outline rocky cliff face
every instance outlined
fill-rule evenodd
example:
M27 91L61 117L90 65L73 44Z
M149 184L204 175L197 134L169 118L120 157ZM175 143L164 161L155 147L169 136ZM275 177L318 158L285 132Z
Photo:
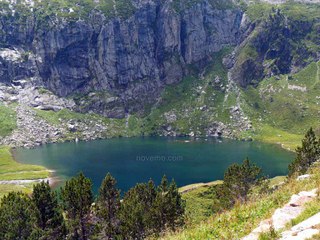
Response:
M319 61L320 57L320 24L319 13L309 19L305 18L300 18L296 16L289 16L283 11L274 8L265 20L252 23L249 36L245 39L237 49L233 58L235 64L230 66L233 79L243 87L250 85L257 86L262 79L283 74L294 74L314 61ZM311 10L309 15L313 16ZM320 10L318 4L317 10Z
M242 24L243 12L238 8L220 10L215 8L206 0L202 1L185 10L179 12L174 9L171 1L135 1L136 10L129 18L114 17L110 18L101 12L92 10L85 19L68 20L55 16L46 18L46 22L40 21L35 14L22 14L17 11L14 15L8 10L2 10L0 25L0 82L9 84L15 81L24 80L31 81L50 90L61 97L73 97L78 104L78 110L83 111L93 110L108 117L121 118L127 113L143 111L145 105L155 102L164 86L180 81L189 71L191 65L202 67L210 60L212 53L216 52L227 46L234 46L238 44L241 34L247 29Z

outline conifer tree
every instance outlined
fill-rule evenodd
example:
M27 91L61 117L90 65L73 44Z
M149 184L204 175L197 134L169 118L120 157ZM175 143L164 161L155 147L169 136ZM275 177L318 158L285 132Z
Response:
M181 197L181 195L178 190L177 186L174 180L173 179L166 195L166 197L167 201L165 201L167 205L167 212L166 221L169 228L174 231L177 227L181 226L184 222L185 202Z
M185 208L185 203L182 199L174 180L168 186L168 181L166 176L163 176L160 186L158 188L157 194L154 200L151 210L153 234L158 234L166 230L166 228L171 228L171 230L175 230L179 226L183 224Z
M33 188L32 200L39 212L38 219L38 227L42 230L43 234L42 239L63 239L66 233L66 230L62 213L59 207L56 193L51 191L50 186L48 182L42 182L35 185Z
M118 219L118 213L120 206L120 191L116 187L116 181L109 172L103 181L99 190L99 195L97 203L98 207L97 214L100 219L100 223L102 226L102 237L106 239L113 239L117 235L119 222Z
M234 164L228 167L224 175L224 183L220 186L217 187L217 196L223 208L228 208L234 205L235 201L243 202L247 201L247 197L251 190L253 186L258 185L265 179L260 176L262 172L262 169L251 163L247 157L242 164Z
M166 196L168 189L168 180L166 176L167 175L164 175L159 186L157 190L157 193L151 210L152 216L151 220L152 222L152 227L155 234L158 234L162 232L166 227L167 212L167 208L168 208L166 200Z
M6 197L5 195L1 201L0 208L0 239L7 240L11 240L22 239L20 240L29 239L38 239L39 228L38 230L37 225L38 212L34 204L30 198L25 194L18 192L10 192Z
M304 174L312 164L313 163L319 159L320 152L319 141L318 141L312 128L310 128L307 132L303 140L302 141L302 146L297 148L296 151L296 157L294 161L289 165L289 176L293 176L295 173L300 174Z
M130 189L125 195L122 202L119 215L119 218L121 222L121 234L122 238L127 239L142 239L146 237L147 233L146 234L147 229L146 222L146 214L147 210L145 207L144 195L146 192L146 184L137 184L135 187Z
M61 196L63 204L64 210L66 211L69 225L69 229L71 232L71 237L74 239L87 240L90 234L89 214L90 214L91 205L93 202L92 184L91 180L85 177L83 173L80 173L79 175L73 178L66 182L65 186L61 190Z

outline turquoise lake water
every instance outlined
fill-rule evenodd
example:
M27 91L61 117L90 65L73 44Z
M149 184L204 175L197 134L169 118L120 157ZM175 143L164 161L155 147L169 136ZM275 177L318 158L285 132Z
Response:
M156 183L160 182L162 176L166 174L169 179L174 178L179 186L222 179L224 172L229 165L236 162L240 163L247 157L263 169L265 174L271 177L287 174L287 166L294 159L294 154L284 150L277 146L256 142L246 142L223 139L202 139L194 140L182 138L171 138L150 137L146 138L121 138L88 142L53 144L47 145L33 149L16 149L14 155L18 162L41 165L55 171L55 175L61 180L60 185L65 181L81 171L93 181L95 192L108 171L118 180L118 186L122 191L126 191L137 183L148 181L151 177Z

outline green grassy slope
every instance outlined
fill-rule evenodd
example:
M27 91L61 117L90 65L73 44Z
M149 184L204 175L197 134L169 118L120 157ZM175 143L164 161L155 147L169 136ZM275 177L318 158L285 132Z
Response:
M0 105L0 137L4 137L10 134L13 130L17 128L16 121L16 114L12 107L5 106L1 104Z
M236 205L233 209L216 214L212 214L209 218L198 223L192 222L187 224L185 228L176 233L170 233L160 239L176 240L181 239L185 240L218 239L239 239L250 233L261 221L269 218L277 208L281 207L288 202L292 195L304 191L311 190L319 186L320 182L320 171L318 165L310 171L313 174L311 179L300 181L292 180L286 183L270 194L262 194L252 195L250 199L246 204L240 205ZM302 212L300 216L293 220L293 224L298 223L311 216L319 210L319 199L316 200L308 204L304 212ZM185 196L185 197L189 203L195 202L197 207L197 202L202 201L206 201L206 205L210 206L209 202L211 201L211 207L214 203L214 198L209 199L209 195L206 194L207 198L199 197L200 192L204 193L208 190L198 189L188 194L193 196ZM274 179L270 182L276 183L280 180L286 180L282 178L283 179Z
M47 178L50 174L48 170L43 167L39 166L22 164L15 162L11 154L10 149L11 148L0 146L0 181L17 180L29 180ZM13 184L0 184L0 199L4 195L10 191L21 191L29 193L31 191L32 185L28 184L15 185Z
M263 80L257 88L250 87L243 92L245 110L253 121L256 131L252 133L256 139L273 143L281 142L285 147L293 149L299 142L304 132L311 126L319 133L320 131L319 107L320 101L319 81L320 75L320 62L313 62L296 74L290 75L284 75Z

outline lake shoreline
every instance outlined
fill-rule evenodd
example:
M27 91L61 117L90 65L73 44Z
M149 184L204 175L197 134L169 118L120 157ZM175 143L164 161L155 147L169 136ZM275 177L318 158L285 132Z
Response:
M14 184L19 185L27 183L27 184L31 183L48 182L51 187L55 187L58 183L60 181L58 176L54 176L54 173L57 171L49 169L41 165L37 165L37 166L42 167L49 173L47 177L46 178L30 179L9 180L6 180L0 181L0 184ZM16 159L15 152L16 148L12 147L8 147L11 149L9 150L12 158L15 162L19 164L24 164L20 162ZM3 183L6 182L8 183Z
M56 185L67 179L63 176L74 176L81 171L94 182L95 193L102 178L109 172L117 179L120 189L125 192L137 183L145 182L152 178L157 185L165 173L169 180L174 179L180 188L195 184L206 184L223 178L223 173L228 166L249 157L265 170L270 177L286 174L287 165L293 158L292 153L274 144L266 144L256 141L251 142L237 141L228 139L186 138L144 137L140 138L117 138L75 143L49 144L33 149L18 148L12 151L16 161L22 163L40 165L56 171L53 176L57 176L52 185Z

